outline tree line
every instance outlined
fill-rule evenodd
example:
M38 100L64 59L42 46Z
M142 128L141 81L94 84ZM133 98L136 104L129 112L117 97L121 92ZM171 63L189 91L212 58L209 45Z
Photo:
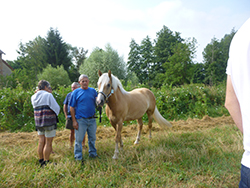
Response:
M140 45L136 43L134 39L131 40L130 45L130 50L127 65L128 63L128 70L134 72L138 78L140 83L156 87L160 87L164 84L178 86L185 84L196 83L202 83L208 85L212 85L217 84L226 80L226 76L225 71L227 63L230 43L236 31L233 29L230 34L227 34L220 40L213 38L209 44L205 48L203 52L203 62L197 63L193 62L195 55L197 42L195 38L183 39L178 32L172 32L168 27L164 26L157 34L157 38L152 42L148 35L142 40Z
M80 74L88 74L91 84L94 88L98 79L97 71L99 69L106 73L110 69L114 75L118 76L118 78L124 80L124 83L130 82L135 85L139 83L149 87L161 87L162 85L179 86L184 84L197 83L202 83L208 85L214 85L226 80L225 70L227 63L230 42L236 32L233 28L230 34L226 34L221 40L214 38L211 41L205 48L203 52L203 62L196 63L193 61L197 46L197 42L195 38L183 39L180 33L171 31L168 27L164 26L161 30L156 33L156 39L152 40L148 35L138 45L133 38L130 43L130 51L128 55L128 60L126 63L123 57L119 55L117 51L113 49L109 43L103 49L96 47L87 58L88 51L81 47L74 47L63 40L58 29L50 28L45 38L39 36L25 44L21 42L17 51L19 55L15 61L7 61L15 70L10 76L4 77L0 76L0 87L15 87L20 83L24 89L34 88L38 80L43 79L49 80L54 88L60 85L68 85L72 82L77 80Z

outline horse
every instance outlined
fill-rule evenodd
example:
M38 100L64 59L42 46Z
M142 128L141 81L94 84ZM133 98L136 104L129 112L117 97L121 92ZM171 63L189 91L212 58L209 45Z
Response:
M153 119L162 127L173 127L159 112L156 106L156 100L153 92L146 88L141 88L135 89L129 92L124 89L120 81L117 77L112 74L110 70L106 73L102 74L100 70L98 72L99 78L97 83L98 87L98 95L96 99L96 103L97 107L102 108L106 102L106 114L111 124L116 131L115 138L115 150L114 154L113 159L118 159L119 150L118 145L120 143L121 150L123 148L123 144L121 134L124 120L125 121L137 120L139 126L137 136L134 144L139 144L143 123L142 118L145 113L147 113L148 118L149 138L152 138L151 132Z

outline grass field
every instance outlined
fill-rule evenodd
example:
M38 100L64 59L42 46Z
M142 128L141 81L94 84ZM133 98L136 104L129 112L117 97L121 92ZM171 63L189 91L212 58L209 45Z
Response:
M49 165L44 168L40 168L38 164L38 158L36 153L38 140L36 132L28 133L0 133L0 187L169 187L173 188L186 187L217 187L237 187L240 179L240 162L243 151L242 142L242 136L235 126L231 118L222 116L224 117L216 118L205 117L201 120L195 119L189 119L185 121L172 122L173 128L163 131L159 126L154 124L153 137L150 141L147 134L147 126L144 126L144 131L139 145L132 145L136 137L136 125L129 125L124 128L122 134L124 145L124 149L120 153L118 160L113 160L112 157L114 153L114 130L110 127L98 127L96 145L98 152L99 158L95 159L88 159L88 151L84 151L84 166L74 161L73 150L69 150L69 130L58 130L53 143L53 149L55 153L51 155L51 161L56 162L57 166Z

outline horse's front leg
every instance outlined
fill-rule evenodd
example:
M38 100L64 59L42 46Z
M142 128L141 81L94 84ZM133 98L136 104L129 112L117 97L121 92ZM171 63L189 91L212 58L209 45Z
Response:
M118 145L120 142L120 146L123 147L123 145L121 137L122 126L122 122L120 122L116 125L116 129L115 142L115 150L114 154L113 159L118 159L119 149Z
M141 118L137 119L137 120L139 128L138 126L138 132L136 140L134 143L135 144L139 144L141 133L143 125L143 123L142 118Z

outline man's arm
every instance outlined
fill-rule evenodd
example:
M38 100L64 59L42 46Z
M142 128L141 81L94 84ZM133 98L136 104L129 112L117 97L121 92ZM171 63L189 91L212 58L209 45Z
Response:
M78 129L78 124L75 117L75 108L70 106L70 111L72 119L73 126L77 131Z
M227 84L226 93L225 106L228 110L234 121L236 125L243 134L242 119L241 112L239 102L235 93L232 83L231 77L229 74L227 77Z
M65 117L66 120L67 118L67 110L68 112L67 106L69 105L64 104L63 109Z

